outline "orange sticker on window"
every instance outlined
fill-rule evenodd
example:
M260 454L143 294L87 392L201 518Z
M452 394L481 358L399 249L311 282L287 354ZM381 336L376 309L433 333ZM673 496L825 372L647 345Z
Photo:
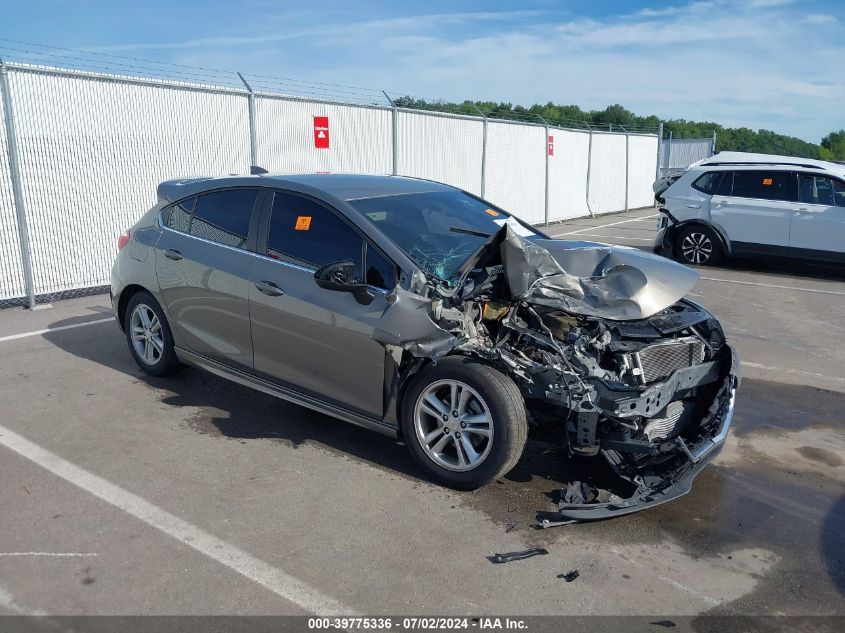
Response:
M499 215L499 213L492 209L489 208L484 211L489 215L495 217Z
M311 216L298 216L296 220L295 230L300 231L308 231L310 228L311 220Z
M773 184L773 179L771 178L764 178L763 181L763 185L770 186Z

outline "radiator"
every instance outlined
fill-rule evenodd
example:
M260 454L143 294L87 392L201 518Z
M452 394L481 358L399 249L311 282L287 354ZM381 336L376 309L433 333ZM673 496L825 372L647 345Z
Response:
M635 369L634 373L638 375L643 384L646 384L665 379L678 369L688 367L702 363L705 357L705 347L702 341L696 338L689 337L650 345L636 352L625 354L626 365Z

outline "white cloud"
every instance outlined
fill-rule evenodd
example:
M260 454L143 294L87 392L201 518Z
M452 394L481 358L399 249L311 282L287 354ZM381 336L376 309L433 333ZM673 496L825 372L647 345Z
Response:
M820 26L838 24L838 19L834 16L830 14L809 14L804 18L804 22L811 25L820 25Z
M726 125L773 129L816 141L829 131L843 127L841 103L845 102L845 74L839 72L845 55L845 46L835 29L823 28L837 21L838 8L806 14L805 5L781 0L706 0L682 3L602 20L525 12L493 12L440 14L302 27L270 34L212 37L175 43L172 61L207 66L214 65L325 82L353 84L430 98L456 100L481 98L529 105L535 102L573 103L591 109L618 102L639 113L674 118L715 121Z

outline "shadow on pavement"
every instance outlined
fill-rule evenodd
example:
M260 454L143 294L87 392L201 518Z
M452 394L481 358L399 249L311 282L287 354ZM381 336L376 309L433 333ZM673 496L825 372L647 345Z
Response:
M44 335L47 340L66 352L123 373L150 387L156 401L172 407L198 409L196 413L177 414L185 427L202 434L238 440L269 439L296 448L307 443L357 459L363 460L416 479L429 480L425 473L415 465L406 447L396 439L350 424L235 383L193 367L184 367L174 375L163 378L149 377L136 364L130 354L125 337L116 325L103 324L102 344L92 345L65 331L49 332ZM529 450L517 468L506 477L522 481L538 477L545 481L560 472L559 461L556 466L548 461L534 459L539 452ZM100 308L90 307L92 315L69 318L54 322L48 327L55 328L90 321L103 312ZM549 488L563 485L559 481Z

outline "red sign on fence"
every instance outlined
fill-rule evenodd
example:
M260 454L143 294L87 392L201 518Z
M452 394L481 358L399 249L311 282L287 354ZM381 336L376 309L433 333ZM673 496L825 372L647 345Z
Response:
M554 156L554 136L549 134L548 139L548 155L550 156Z
M314 144L316 148L329 148L329 120L327 116L313 116Z

